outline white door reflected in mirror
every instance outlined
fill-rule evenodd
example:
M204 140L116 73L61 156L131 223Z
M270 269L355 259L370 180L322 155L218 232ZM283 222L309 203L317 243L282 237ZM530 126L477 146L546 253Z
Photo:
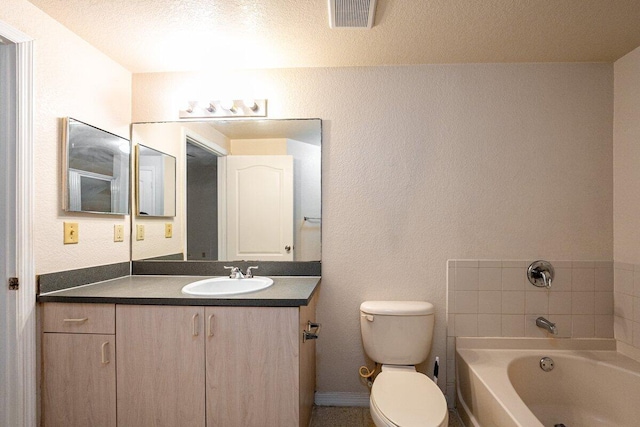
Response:
M268 156L228 156L226 160L227 164L227 259L232 260L248 260L293 261L294 257L291 245L293 238L293 157L286 155L270 155Z

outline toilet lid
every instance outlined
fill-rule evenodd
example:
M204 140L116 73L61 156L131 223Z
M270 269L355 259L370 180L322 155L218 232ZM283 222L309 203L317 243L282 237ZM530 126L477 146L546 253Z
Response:
M402 427L425 426L440 426L447 415L447 405L443 394L436 384L425 375L415 371L413 372L381 372L374 381L371 394L372 401L383 415L394 424Z

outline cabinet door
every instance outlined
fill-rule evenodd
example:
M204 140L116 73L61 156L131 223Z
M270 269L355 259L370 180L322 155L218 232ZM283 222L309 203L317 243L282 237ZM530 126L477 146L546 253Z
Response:
M207 403L207 426L280 427L299 426L299 350L298 307L207 307L205 311L207 324L206 351Z
M117 386L118 426L150 426L185 427L205 425L205 412L204 395L205 391L204 364L203 307L177 306L150 306L116 305L116 336L118 348L117 371Z
M114 357L115 353L115 337L111 335L44 333L42 342L43 366L42 390L43 422L44 427L63 427L76 426L111 427L116 426L116 377Z

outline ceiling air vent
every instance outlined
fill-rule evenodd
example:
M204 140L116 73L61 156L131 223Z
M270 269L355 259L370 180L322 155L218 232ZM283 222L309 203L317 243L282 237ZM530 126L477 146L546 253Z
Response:
M374 23L376 0L329 0L329 6L330 28L371 28Z

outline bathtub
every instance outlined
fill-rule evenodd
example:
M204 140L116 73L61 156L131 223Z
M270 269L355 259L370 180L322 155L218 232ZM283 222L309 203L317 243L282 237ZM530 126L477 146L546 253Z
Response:
M563 424L567 427L611 426L624 427L640 426L640 363L616 352L615 340L609 339L461 338L456 338L456 373L457 409L466 426L503 427L519 426L524 427L550 427ZM546 356L553 359L554 368L547 373L540 368L540 359Z

